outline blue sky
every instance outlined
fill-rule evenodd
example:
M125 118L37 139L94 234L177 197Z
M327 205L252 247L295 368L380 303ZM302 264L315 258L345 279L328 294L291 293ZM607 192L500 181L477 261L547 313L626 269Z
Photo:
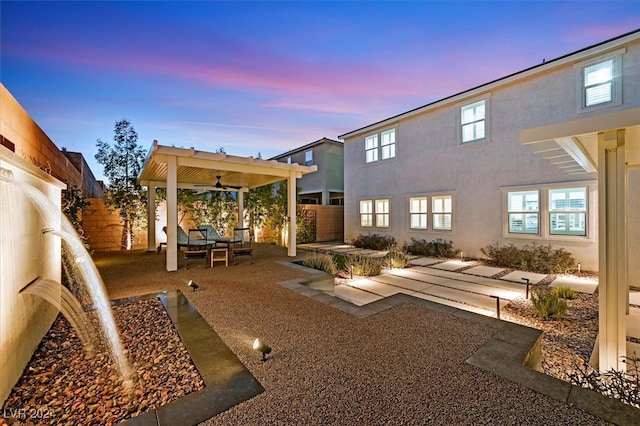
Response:
M213 1L13 2L0 2L0 80L58 147L83 153L96 177L102 179L103 167L95 162L96 139L112 142L115 121L129 118L139 135L139 144L147 149L155 138L160 144L214 151L222 146L228 154L268 158L324 137L330 138L417 107L639 28L640 1L390 1Z

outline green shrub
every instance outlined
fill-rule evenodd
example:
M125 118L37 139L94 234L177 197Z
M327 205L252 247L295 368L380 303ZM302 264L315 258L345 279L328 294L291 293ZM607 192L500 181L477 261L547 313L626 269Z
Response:
M431 241L427 241L423 239L419 239L411 238L410 243L404 243L403 248L407 253L420 256L441 257L451 258L456 256L461 251L458 249L454 249L452 241L448 241L443 239L438 239Z
M534 311L539 317L546 318L552 317L557 319L562 317L565 313L567 308L567 302L559 297L554 291L547 289L534 290L531 297L531 299L533 305Z
M382 235L378 234L372 234L364 235L360 234L352 243L355 247L360 248L374 250L386 250L395 245L396 243L395 238L391 236Z
M500 246L499 244L489 245L481 249L482 252L493 265L550 274L557 273L562 273L576 266L576 262L571 253L562 248L557 249L553 249L551 245L546 245L528 244L519 248L510 243L504 246Z
M331 254L325 253L315 253L315 254L307 258L301 260L300 263L304 266L309 267L315 269L324 271L332 275L335 275L337 271L337 265L335 260Z
M409 266L410 262L408 257L405 251L396 247L392 247L385 256L384 263L390 268L405 268Z
M603 373L591 370L586 367L582 367L578 365L576 371L569 375L571 383L578 386L593 390L611 398L620 400L627 404L640 408L640 360L634 352L632 357L623 356L623 361L627 366L626 371L622 371L613 369Z
M576 292L572 289L566 286L560 286L562 287L557 287L552 290L555 293L561 298L564 299L574 300L577 296Z
M360 254L352 254L345 257L345 267L347 271L353 275L362 276L372 276L379 275L382 270L382 261L379 259L373 258Z

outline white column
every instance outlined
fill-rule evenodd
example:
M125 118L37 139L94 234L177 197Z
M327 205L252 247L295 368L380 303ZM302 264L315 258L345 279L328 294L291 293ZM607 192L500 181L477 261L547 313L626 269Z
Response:
M611 369L626 370L626 364L622 362L626 353L626 315L628 299L628 288L626 260L626 200L625 137L624 130L617 130L598 134L598 185L599 223L598 227L599 249L599 369L604 372Z
M238 227L240 228L244 228L245 226L244 215L244 196L243 191L244 190L240 189L237 192L237 197L238 219Z
M148 227L147 231L148 233L147 237L148 243L147 251L151 252L156 250L156 236L155 203L155 199L156 187L155 183L150 182L147 188L148 193L147 196L147 221Z
M167 181L166 186L167 190L167 221L167 237L166 260L166 267L167 271L175 271L178 269L177 264L178 251L177 246L177 228L178 224L177 219L177 158L174 156L168 156L167 161Z
M296 257L296 203L297 201L296 178L294 174L290 173L287 183L288 201L288 217L289 221L288 238L288 256L292 257Z

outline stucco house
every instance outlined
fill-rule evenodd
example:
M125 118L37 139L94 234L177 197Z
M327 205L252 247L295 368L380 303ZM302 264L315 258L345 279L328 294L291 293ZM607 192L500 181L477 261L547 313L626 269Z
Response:
M342 142L324 137L318 140L276 156L269 159L290 164L295 163L308 166L317 165L317 172L303 176L297 183L301 189L299 196L301 204L338 205L343 205L344 199L344 146Z
M349 241L361 234L374 233L392 235L400 244L412 238L430 240L441 238L449 240L468 257L482 257L481 248L493 243L522 245L528 243L549 244L569 250L583 268L600 272L600 368L621 367L620 360L625 350L625 311L628 304L628 285L639 286L640 178L640 29L436 101L339 136L344 141L345 175L345 239Z

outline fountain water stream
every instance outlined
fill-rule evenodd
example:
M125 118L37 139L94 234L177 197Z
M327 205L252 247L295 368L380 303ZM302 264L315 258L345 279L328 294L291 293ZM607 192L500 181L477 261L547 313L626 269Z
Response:
M79 272L77 277L91 299L93 306L97 312L101 327L112 357L118 368L125 389L130 388L133 384L134 377L123 349L116 323L113 317L111 306L107 298L103 281L95 265L70 221L61 213L58 206L52 204L50 200L38 189L28 184L20 182L14 179L11 170L0 168L0 180L13 185L24 193L31 201L43 218L60 218L61 229L46 229L42 231L46 235L52 235L60 237L65 246L67 255L71 257L70 261ZM51 290L57 287L65 288L54 280L36 280L32 284L21 290L41 297L51 302L60 309L63 305L50 299L55 299ZM79 309L82 309L76 298L69 292L75 302L64 301L64 307L71 316ZM77 333L82 334L81 339L90 339L91 331L79 331Z

